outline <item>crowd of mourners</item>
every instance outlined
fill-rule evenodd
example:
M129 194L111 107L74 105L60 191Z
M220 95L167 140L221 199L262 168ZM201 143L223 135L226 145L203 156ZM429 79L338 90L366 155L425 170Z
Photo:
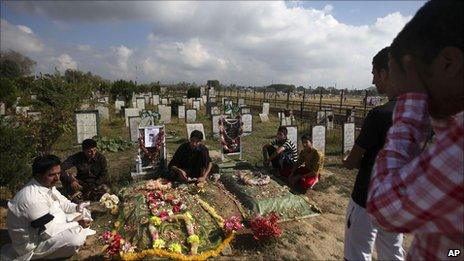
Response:
M371 260L375 245L378 260L457 260L464 255L464 155L463 20L463 1L432 0L425 3L394 39L391 45L380 50L372 59L372 81L379 93L388 96L388 102L372 109L365 118L354 146L342 163L345 168L358 170L346 213L344 252L344 260ZM89 228L92 220L87 209L88 201L98 201L103 194L109 192L107 160L98 150L95 140L87 139L82 142L82 151L70 156L62 162L56 155L37 156L32 165L32 178L8 203L7 226L12 243L2 246L1 260L19 260L67 258L75 254L92 232ZM310 132L301 136L302 151L298 152L297 147L288 137L287 127L282 126L277 129L276 139L262 147L263 168L267 168L277 177L285 181L295 192L304 193L314 187L321 178L325 155L313 147ZM203 133L196 130L190 134L189 140L179 146L168 165L170 180L179 182L205 184L213 167L208 148L203 143ZM406 254L403 248L403 233L413 233L414 239ZM427 144L430 128L434 134L433 140ZM60 181L63 186L60 192L55 186ZM75 167L76 176L66 172Z

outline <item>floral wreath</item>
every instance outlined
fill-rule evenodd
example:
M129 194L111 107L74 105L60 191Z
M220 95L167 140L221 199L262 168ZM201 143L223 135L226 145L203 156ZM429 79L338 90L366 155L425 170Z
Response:
M224 151L228 153L231 153L239 151L240 143L240 138L243 132L243 124L241 120L241 116L239 115L234 119L227 119L224 117L219 118L219 133L220 137L221 145Z
M138 140L139 142L139 147L144 154L145 155L146 155L148 159L150 164L155 164L158 160L159 162L161 149L163 147L164 143L164 134L165 136L164 128L160 128L159 134L157 136L155 142L154 147L146 148L144 142L144 138L141 134Z
M262 186L268 184L270 181L270 176L264 174L258 171L254 172L250 172L239 170L237 170L235 174L239 179L241 181L245 184L253 186Z

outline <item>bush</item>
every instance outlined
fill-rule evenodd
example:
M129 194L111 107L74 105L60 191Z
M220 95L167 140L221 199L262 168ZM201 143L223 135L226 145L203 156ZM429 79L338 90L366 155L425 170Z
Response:
M126 104L128 104L132 97L132 93L136 91L136 87L135 83L131 81L119 80L113 83L110 91L112 96L112 100L116 100L119 96L124 98Z
M182 105L183 104L182 101L178 100L172 100L171 103L171 114L174 116L178 116L178 106Z
M192 87L187 90L187 98L200 98L201 93L200 88L196 87Z

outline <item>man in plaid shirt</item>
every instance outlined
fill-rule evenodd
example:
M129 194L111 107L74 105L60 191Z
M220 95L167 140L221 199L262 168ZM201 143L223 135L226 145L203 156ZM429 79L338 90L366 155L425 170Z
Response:
M385 146L378 154L372 175L367 204L367 210L379 225L390 231L413 233L415 237L406 257L411 260L462 260L464 253L464 129L463 44L463 1L433 0L424 5L393 41L390 49L389 66L391 83L398 97L393 116L393 124L388 133ZM430 122L436 134L433 144L423 151L419 147L425 139Z

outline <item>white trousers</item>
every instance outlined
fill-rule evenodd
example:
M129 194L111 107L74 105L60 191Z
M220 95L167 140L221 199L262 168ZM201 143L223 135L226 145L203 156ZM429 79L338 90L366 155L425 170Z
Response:
M36 249L34 249L34 254L31 259L40 259L44 258L49 259L66 258L76 254L79 249L85 242L86 236L85 232L82 228L78 226L66 230L52 237L45 241L39 243Z
M388 232L375 225L365 209L357 204L350 197L349 205L346 214L345 232L344 251L344 255L345 259L350 261L365 260L371 260L374 244L377 250L377 260L403 260L405 252L402 247L403 237L403 233L396 233Z

